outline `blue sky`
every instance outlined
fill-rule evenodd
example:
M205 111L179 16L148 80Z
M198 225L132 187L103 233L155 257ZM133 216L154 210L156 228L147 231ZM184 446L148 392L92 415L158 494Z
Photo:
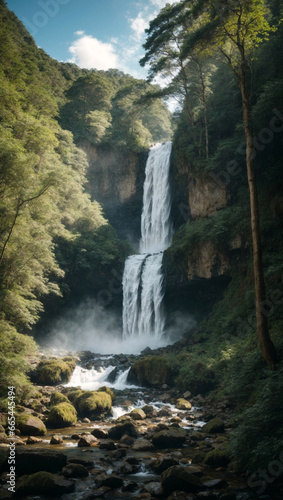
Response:
M142 45L145 39L144 29L148 26L149 20L153 19L162 7L174 1L165 0L37 0L6 0L8 6L25 25L35 40L38 46L42 48L52 57L60 61L72 61L80 67L102 69L117 68L136 77L146 78L147 70L140 67L138 61L145 54Z

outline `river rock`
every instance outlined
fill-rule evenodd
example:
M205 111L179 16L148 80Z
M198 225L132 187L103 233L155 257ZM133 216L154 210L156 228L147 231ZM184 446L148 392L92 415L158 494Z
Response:
M89 475L88 470L84 466L80 464L71 463L69 464L63 468L62 473L66 478L79 478L86 477Z
M186 438L186 431L182 429L178 428L171 428L166 430L162 430L159 432L154 434L152 438L152 441L155 446L159 448L166 448L181 447L184 442L185 442Z
M43 471L42 471L26 476L25 476L20 480L16 490L16 495L44 495L57 496L73 492L75 488L75 484L71 481L67 480L61 476Z
M136 426L130 421L125 421L114 426L109 430L108 434L110 439L119 439L125 434L129 435L133 437L137 437L138 434Z
M24 414L17 416L17 428L20 430L21 434L29 436L44 436L47 432L47 430L45 424L38 418L34 416L25 414Z
M153 443L146 439L142 439L135 442L132 447L132 450L137 451L149 451L154 449L154 447Z
M97 445L98 441L94 436L90 434L91 435L87 435L81 436L81 437L78 443L78 447L91 447Z
M107 439L108 440L103 440L103 441L99 443L99 449L112 450L116 450L117 447L116 446L114 442L114 441Z
M165 493L170 493L176 490L192 492L192 493L201 491L203 487L202 483L200 479L189 472L189 467L178 466L171 467L162 473L161 478L161 483Z
M63 443L63 441L62 437L57 434L51 437L50 444L55 445L59 445Z
M101 487L97 489L98 490L88 492L83 496L81 500L94 500L98 498L103 498L110 490L111 492L111 488L104 486Z
M123 486L123 480L119 476L112 474L114 475L110 475L103 479L102 480L102 486L107 486L113 489L119 488Z
M54 472L60 472L67 462L67 458L65 454L55 451L46 450L42 449L42 450L37 449L33 450L23 450L17 449L16 453L17 473L21 475L22 474L30 474L41 471Z
M122 444L124 444L130 446L134 443L134 438L126 434L125 434L121 437L120 442Z
M151 468L158 474L160 474L166 470L170 467L178 465L178 461L177 460L173 458L168 456L169 457L162 457L157 459L151 464Z
M104 429L96 428L91 432L92 435L98 439L107 439L108 437L108 432L103 430Z
M34 444L38 444L38 443L42 442L42 439L38 438L34 436L29 436L26 442L26 444L30 444L30 445Z
M130 416L133 420L142 420L146 419L146 413L141 409L133 409L135 410L131 411Z
M219 447L209 452L205 457L203 461L204 465L209 465L213 467L223 467L227 466L230 461L230 459L225 449L226 448L221 448Z
M208 434L219 433L225 432L224 431L224 427L225 425L222 419L218 417L216 417L211 420L202 427L202 432L204 432Z
M156 481L145 484L144 489L154 497L158 497L162 495L163 495L163 489L160 482L154 482Z
M176 404L176 408L180 410L190 410L192 408L192 404L190 402L183 398L178 398Z

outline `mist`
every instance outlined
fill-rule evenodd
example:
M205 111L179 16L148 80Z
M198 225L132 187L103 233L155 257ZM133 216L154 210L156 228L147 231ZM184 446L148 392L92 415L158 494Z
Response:
M55 351L90 351L94 353L105 354L138 354L147 347L154 349L171 344L182 338L183 334L192 328L195 324L192 318L181 313L177 313L171 321L166 334L160 339L153 335L124 339L122 337L122 328L121 315L110 310L106 310L93 299L88 299L79 305L76 309L70 310L54 322L46 336L44 342L41 342L41 346Z

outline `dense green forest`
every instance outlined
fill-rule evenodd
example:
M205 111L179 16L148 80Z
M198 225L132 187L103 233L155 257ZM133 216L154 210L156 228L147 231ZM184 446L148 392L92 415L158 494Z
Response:
M29 383L24 374L28 367L24 358L35 346L28 332L41 316L45 303L53 313L68 301L78 303L83 294L95 296L110 278L112 269L122 272L124 261L130 250L128 243L118 239L115 231L106 220L101 207L85 190L88 165L85 153L75 145L84 138L95 145L139 152L156 140L166 140L171 134L170 113L160 99L143 105L138 101L152 86L114 69L106 72L81 70L76 65L58 63L37 47L31 36L14 14L7 9L5 2L0 1L1 87L1 207L0 214L1 250L0 254L1 272L1 396L5 395L7 383L17 385L24 394ZM78 288L78 276L85 289Z
M232 456L252 468L279 458L282 440L283 380L282 303L283 243L282 239L283 51L282 5L279 0L234 0L244 10L239 15L253 31L241 31L242 44L235 37L233 19L240 12L219 8L234 2L183 1L164 8L150 24L141 65L150 64L150 77L173 75L170 84L162 89L148 81L138 80L115 69L105 71L83 70L72 64L56 62L38 48L19 20L7 8L4 1L0 0L0 54L1 61L0 142L0 232L1 236L0 257L0 345L0 397L5 399L8 385L17 385L19 402L24 401L33 389L28 378L28 356L37 350L31 333L34 326L44 316L44 309L54 314L90 295L95 296L111 276L112 269L122 272L125 259L132 251L129 243L118 238L115 230L108 222L100 204L90 196L88 186L88 162L80 146L85 140L102 152L110 148L125 153L143 154L151 143L170 139L174 129L172 167L176 192L174 221L175 231L172 246L166 251L165 259L172 274L186 268L187 254L210 241L222 252L229 254L229 242L240 236L242 242L241 251L231 263L231 277L212 309L207 308L207 315L188 336L189 346L176 356L171 354L165 359L175 376L174 383L184 390L189 386L200 392L210 392L216 401L228 401L237 413L231 447ZM249 185L246 164L246 143L248 131L251 135L250 151L257 181L263 269L267 294L258 301L262 316L269 321L267 333L276 352L271 368L264 362L257 337L254 278ZM219 185L228 189L228 205L213 215L193 220L187 207L186 184L188 168L195 177L211 179L211 189ZM251 113L246 124L242 112L244 95L241 88L243 74ZM172 118L164 102L173 97L179 105ZM245 47L244 59L239 61L237 50L242 54ZM78 288L78 276L85 289Z

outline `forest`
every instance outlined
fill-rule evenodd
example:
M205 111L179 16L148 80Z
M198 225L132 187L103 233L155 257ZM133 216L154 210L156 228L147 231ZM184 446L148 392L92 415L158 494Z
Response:
M0 0L0 129L0 298L0 410L6 412L8 386L17 386L17 402L21 407L32 397L31 366L50 323L88 298L94 299L113 277L113 269L121 276L127 256L134 253L133 242L126 238L127 233L104 202L94 197L96 178L89 164L91 151L103 160L109 152L129 164L133 162L142 179L148 149L153 143L173 140L171 160L173 239L163 258L168 290L164 299L194 316L194 328L185 328L184 343L178 352L169 350L159 355L171 378L169 384L179 390L208 395L216 405L226 404L233 409L232 430L229 441L229 455L241 470L255 471L279 459L282 448L283 373L282 308L283 299L282 180L283 110L283 4L278 0L186 0L166 5L149 25L141 66L149 67L149 80L139 80L116 69L104 71L81 69L74 64L57 62L39 48L23 25L7 7L4 0ZM225 203L214 210L194 215L188 194L192 182L207 184L208 193L225 192ZM188 260L208 247L227 264L225 270L215 263L215 275L188 278ZM148 373L161 371L160 360L150 356L143 359ZM106 311L120 311L122 298L118 293L116 302L107 304ZM140 198L136 200L123 210L139 211ZM175 101L175 110L172 114L165 103ZM153 82L157 76L167 83L161 87ZM124 227L131 227L128 211Z

